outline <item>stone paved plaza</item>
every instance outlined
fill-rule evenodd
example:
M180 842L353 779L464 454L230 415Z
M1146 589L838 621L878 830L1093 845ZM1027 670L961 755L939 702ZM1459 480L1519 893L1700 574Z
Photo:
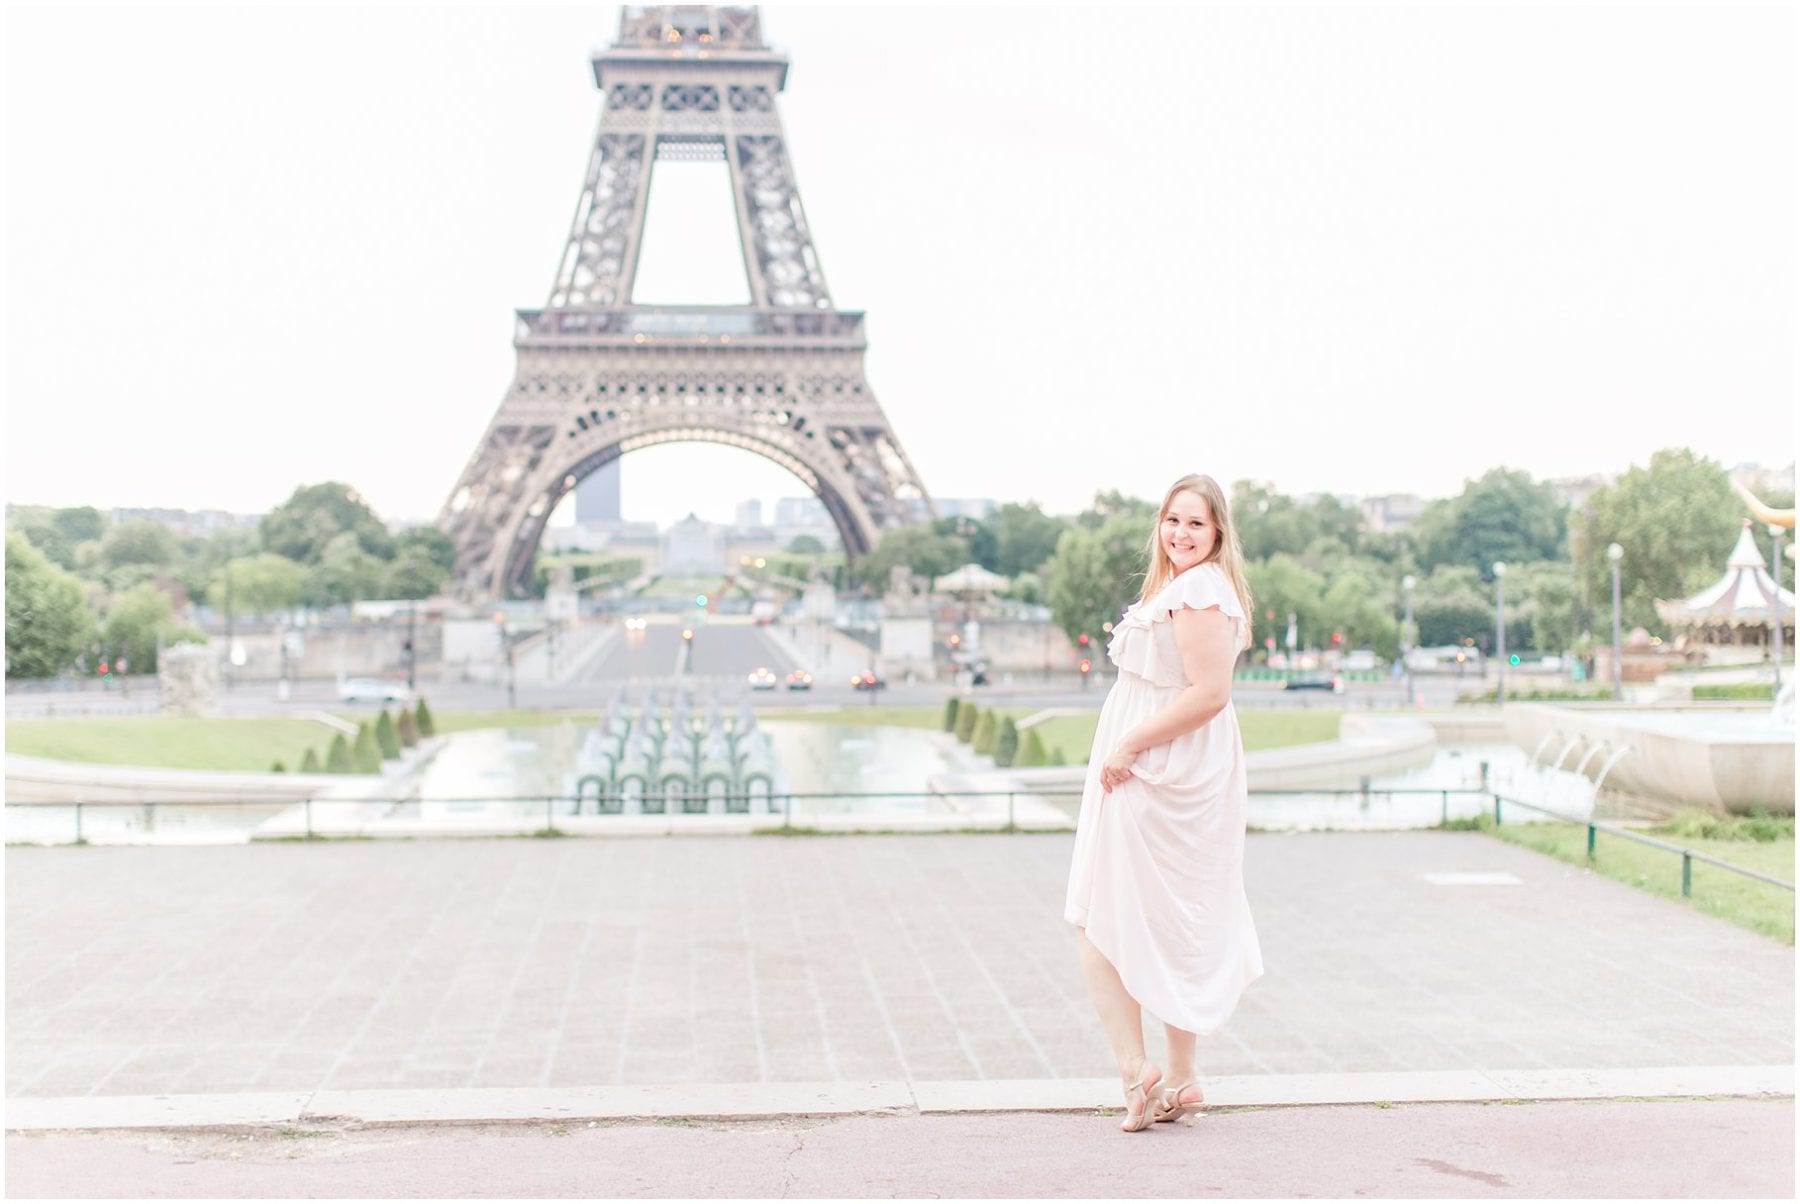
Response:
M1103 1039L1086 1000L1061 906L1072 837L1064 834L365 842L178 848L12 848L7 851L7 1094L18 1097L308 1090L814 1081L1096 1078L1111 1072ZM1793 948L1475 832L1252 834L1246 872L1269 973L1250 989L1228 1029L1202 1043L1203 1071L1214 1074L1791 1064L1794 1054ZM1434 885L1422 875L1450 871L1514 874L1519 885Z

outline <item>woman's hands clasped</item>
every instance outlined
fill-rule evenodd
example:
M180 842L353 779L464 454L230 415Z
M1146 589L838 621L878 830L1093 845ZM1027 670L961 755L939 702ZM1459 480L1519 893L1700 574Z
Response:
M1131 776L1131 767L1137 758L1135 753L1126 751L1121 748L1113 751L1103 762L1100 775L1100 781L1104 794L1121 784Z

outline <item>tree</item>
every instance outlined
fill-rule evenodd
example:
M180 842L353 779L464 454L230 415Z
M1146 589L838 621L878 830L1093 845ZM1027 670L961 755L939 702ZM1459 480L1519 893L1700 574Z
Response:
M421 737L430 737L436 734L435 721L425 699L421 697L416 705L415 714L416 723Z
M868 589L878 594L886 591L892 567L903 564L928 586L930 580L947 574L969 561L968 544L958 536L942 534L925 525L893 528L884 533L878 545L856 564L856 574Z
M1019 745L1019 734L1014 720L1008 716L1001 723L994 754L995 765L999 767L1011 767L1016 757Z
M1324 599L1325 581L1293 556L1281 553L1247 566L1246 574L1258 611L1253 626L1262 631L1264 639L1273 638L1278 647L1284 647L1289 615L1293 615L1300 647L1322 645L1320 634L1331 620L1327 617Z
M826 548L822 541L812 535L803 533L795 537L789 544L785 550L790 554L800 556L810 556L824 553Z
M1562 557L1567 530L1567 509L1549 485L1534 482L1528 473L1495 467L1476 481L1467 482L1460 496L1433 503L1419 519L1420 562L1428 567L1444 564L1466 564L1477 568L1485 579L1491 579L1493 563L1515 564Z
M1064 520L1045 514L1036 502L1006 503L999 506L991 518L996 544L996 561L991 570L1010 578L1037 571L1053 554L1062 532L1068 525Z
M325 772L333 774L348 774L353 772L354 768L349 745L343 733L337 731L331 740L326 759Z
M354 771L358 773L379 773L381 768L381 750L376 740L372 725L367 722L363 722L358 725L358 730L351 751L351 760Z
M436 561L425 548L414 546L402 550L386 571L384 593L388 598L417 600L432 597L443 589L449 578L449 572Z
M422 553L435 564L447 575L454 570L456 551L455 543L446 533L432 526L409 527L398 533L393 540L395 558L403 557L409 552Z
M1361 576L1351 572L1334 580L1322 600L1323 611L1332 631L1342 635L1345 648L1368 647L1385 659L1391 659L1398 651L1398 624L1389 611L1377 598L1369 582Z
M1041 605L1045 603L1047 596L1047 587L1043 579L1035 572L1021 572L1010 579L1002 595L1028 604Z
M1046 764L1046 751L1040 735L1035 727L1025 733L1015 764L1020 767L1037 767Z
M973 730L970 743L971 750L982 755L990 755L995 751L998 732L998 726L994 712L990 709L982 710Z
M180 559L177 539L171 530L160 523L139 519L119 524L106 531L99 544L98 564L99 576L111 590L121 591L172 572Z
M300 763L299 772L303 774L315 774L321 772L320 761L315 749L308 748L305 752Z
M969 743L973 735L981 713L981 707L971 702L965 701L959 708L955 732L956 739L965 744Z
M346 531L334 536L320 554L317 563L309 567L303 575L302 597L307 604L321 607L347 603L374 596L380 592L384 565L364 550L354 533Z
M403 707L398 709L398 717L395 725L398 737L402 746L406 748L417 747L420 737L417 723L411 710Z
M380 710L375 726L374 735L383 760L398 759L401 751L401 744L393 721L385 707Z
M1049 563L1048 599L1053 621L1073 641L1083 632L1098 641L1140 591L1147 566L1145 550L1154 518L1152 509L1123 507L1096 527L1076 526L1065 530Z
M1719 465L1684 448L1654 452L1648 467L1632 466L1614 485L1594 491L1584 512L1579 566L1597 625L1610 623L1610 567L1605 548L1616 541L1625 550L1620 565L1624 625L1664 632L1653 605L1654 599L1681 599L1715 581L1723 573L1744 516L1743 504L1730 489L1728 476Z
M5 586L6 604L6 675L10 678L52 677L70 668L93 639L94 617L86 602L83 586L75 577L50 562L24 535L10 529L6 534Z
M302 567L283 556L271 552L233 559L218 570L209 583L206 595L209 607L223 615L229 605L234 615L257 615L292 609L300 602L305 584Z
M159 636L165 636L174 629L173 608L167 594L146 582L114 597L107 609L102 638L102 656L115 662L123 655L129 668L148 673L156 669Z
M959 699L954 696L947 698L943 728L945 732L954 732L957 724L959 705Z
M350 534L364 553L384 559L393 554L394 541L368 504L349 486L340 482L330 482L298 488L287 501L265 515L260 528L264 548L302 564L318 563L333 540L344 534Z
M8 517L9 527L22 533L53 563L66 570L75 568L75 549L84 542L98 541L103 534L104 522L98 510L88 506L58 509L20 506L13 508Z

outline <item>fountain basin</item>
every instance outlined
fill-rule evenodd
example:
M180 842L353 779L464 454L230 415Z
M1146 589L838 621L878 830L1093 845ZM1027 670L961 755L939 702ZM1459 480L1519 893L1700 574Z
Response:
M1541 763L1599 778L1603 799L1657 817L1696 807L1724 814L1748 814L1759 806L1774 814L1794 814L1795 770L1795 731L1765 710L1582 708L1537 704L1513 704L1505 708L1507 736Z

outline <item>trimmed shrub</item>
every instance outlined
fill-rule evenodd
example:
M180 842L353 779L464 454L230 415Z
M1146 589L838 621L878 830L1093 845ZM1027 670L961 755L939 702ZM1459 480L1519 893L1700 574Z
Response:
M281 760L277 759L272 764L270 773L283 773L287 772L285 765Z
M943 730L952 733L956 731L960 701L957 697L951 696L946 703Z
M1062 766L1068 764L1061 745L1050 746L1045 764L1049 766Z
M353 766L350 747L343 733L339 732L334 734L326 759L325 772L335 774L347 774L353 772Z
M419 743L420 737L418 726L412 712L402 707L398 713L398 719L396 724L397 734L402 746L409 748L414 747Z
M1772 684L1768 682L1740 682L1738 683L1702 684L1693 686L1691 695L1694 700L1770 700L1774 697Z
M352 771L359 773L379 773L381 768L381 752L374 735L373 726L366 722L359 724L356 738L351 750Z
M977 754L990 755L996 750L998 730L998 724L993 709L983 710L975 726L970 746Z
M299 772L311 774L319 773L321 769L319 760L316 750L309 748L305 753L300 763Z
M383 760L397 759L400 755L400 743L391 717L384 706L380 711L374 727L374 736Z
M999 731L994 752L995 765L1001 767L1009 767L1013 765L1018 751L1019 743L1019 734L1014 720L1009 717L1002 720Z
M1021 767L1038 767L1046 764L1046 749L1036 728L1027 730L1020 745L1015 764Z
M421 737L429 737L436 734L435 724L430 710L425 699L421 697L417 703L415 716L418 730Z
M974 732L981 710L980 706L968 701L959 707L955 731L956 738L963 743L969 743Z

